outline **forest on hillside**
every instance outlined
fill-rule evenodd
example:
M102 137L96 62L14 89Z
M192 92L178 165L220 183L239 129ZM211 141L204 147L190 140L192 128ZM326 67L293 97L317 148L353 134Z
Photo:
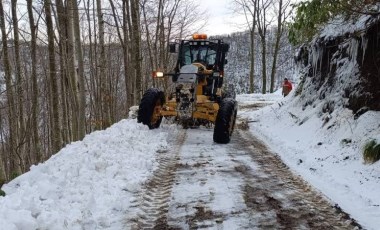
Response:
M149 1L133 0L87 0L83 1L69 0L46 0L40 1L0 0L1 52L0 69L1 73L0 154L0 181L7 181L28 170L31 165L44 161L70 142L82 139L86 133L105 128L128 116L128 107L138 104L143 90L158 83L151 81L151 72L155 69L168 69L172 62L167 50L167 42L174 38L188 36L193 30L197 30L205 19L201 8L192 1L172 0Z
M128 111L131 106L138 105L144 91L152 86L165 89L170 86L170 81L152 80L151 73L155 70L170 71L175 64L176 55L168 53L168 42L181 38L190 38L193 33L201 31L207 20L207 12L196 0L53 0L0 0L0 28L1 32L0 79L0 185L29 170L30 165L41 163L57 152L65 145L71 142L83 139L85 134L108 127L112 124L128 116ZM237 93L263 93L272 92L279 87L284 76L292 79L295 70L294 57L296 47L310 40L320 26L327 22L327 15L333 15L348 8L356 11L360 9L362 1L334 1L334 14L322 7L325 1L312 1L302 2L294 6L290 0L231 0L231 8L234 14L244 15L246 19L245 25L248 30L228 35L220 35L224 40L231 45L226 69L227 85L233 85ZM320 12L323 16L315 17L314 12ZM364 4L375 3L366 0ZM309 21L309 14L314 21Z

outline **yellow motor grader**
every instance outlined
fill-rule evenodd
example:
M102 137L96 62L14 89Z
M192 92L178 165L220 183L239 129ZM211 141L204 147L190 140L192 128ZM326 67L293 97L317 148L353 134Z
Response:
M178 53L177 63L173 73L154 72L152 77L159 78L167 76L171 77L174 84L173 91L166 96L163 91L156 88L151 88L145 91L140 103L137 118L138 122L146 125L151 129L158 128L163 117L175 117L175 120L185 128L202 125L208 126L214 124L214 129L213 140L217 143L229 143L235 125L237 110L237 103L232 92L225 92L222 87L224 79L224 66L227 62L226 55L229 49L229 44L223 43L222 39L207 39L207 35L203 34L195 34L192 39L186 40L180 40L169 44L169 49L171 53Z

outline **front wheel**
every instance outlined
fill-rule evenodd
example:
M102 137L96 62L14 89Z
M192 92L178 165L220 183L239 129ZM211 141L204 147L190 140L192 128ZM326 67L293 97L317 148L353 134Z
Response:
M234 129L236 119L237 111L237 101L231 98L225 98L221 101L219 110L216 118L213 137L214 142L224 144L230 143L230 139Z
M146 125L150 128L148 129L154 129L159 127L161 123L162 119L160 112L164 103L165 103L165 97L163 92L156 88L149 88L144 94L142 98L140 103L138 112L137 121Z

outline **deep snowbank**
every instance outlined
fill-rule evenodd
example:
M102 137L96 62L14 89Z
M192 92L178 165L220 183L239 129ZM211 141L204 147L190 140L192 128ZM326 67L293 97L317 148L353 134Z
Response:
M0 229L4 230L23 229L21 230L38 229L122 229L124 214L133 198L132 194L140 189L141 184L149 177L157 165L155 160L157 151L167 147L166 139L167 133L162 130L148 130L147 126L137 124L135 120L124 120L103 131L98 131L88 135L83 140L68 145L46 162L32 167L31 171L20 176L1 188L8 194L0 199Z

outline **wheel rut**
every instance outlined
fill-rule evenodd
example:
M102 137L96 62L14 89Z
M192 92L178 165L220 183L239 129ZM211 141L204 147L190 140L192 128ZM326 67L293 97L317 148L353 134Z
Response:
M360 225L347 214L299 176L294 174L282 161L279 156L269 150L267 146L248 131L248 123L239 119L230 143L226 145L219 145L212 142L212 131L207 129L195 130L185 130L179 129L168 143L172 143L170 148L158 154L159 167L153 174L152 178L146 183L141 193L136 195L137 199L131 204L135 209L131 211L133 216L127 219L127 229L274 229L363 229Z
M145 185L141 192L137 195L138 199L133 202L132 207L137 207L136 216L130 218L126 221L128 225L126 229L173 229L168 226L167 221L167 215L169 207L169 203L171 195L171 191L175 177L175 175L178 165L180 149L186 137L186 130L180 130L177 135L170 137L173 140L169 140L171 146L169 150L160 151L158 157L157 161L159 164L158 169L154 172L152 177Z
M234 139L242 144L238 145L243 149L250 148L249 152L254 162L256 162L258 167L251 172L251 176L245 176L246 183L243 189L245 202L251 213L254 214L261 213L260 217L255 222L255 227L267 229L275 228L276 229L361 229L361 226L347 214L342 211L337 205L332 204L320 193L313 188L297 175L293 174L285 164L281 161L280 157L269 151L265 144L246 131L237 129L237 134L240 138Z

